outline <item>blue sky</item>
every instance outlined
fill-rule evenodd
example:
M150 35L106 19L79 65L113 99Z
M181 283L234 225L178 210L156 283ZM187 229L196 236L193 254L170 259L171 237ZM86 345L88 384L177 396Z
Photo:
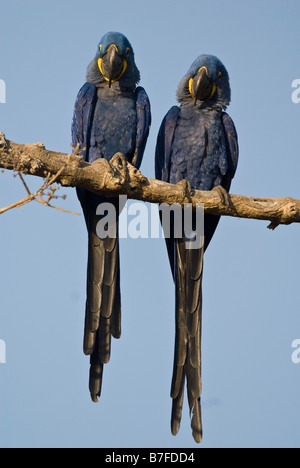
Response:
M231 193L270 197L291 196L299 199L299 135L300 105L292 102L292 81L300 79L299 58L299 1L184 0L116 1L88 0L0 0L0 78L6 82L6 104L0 104L0 128L10 140L21 143L43 142L48 149L70 152L70 126L76 94L85 80L86 67L94 55L101 36L109 30L123 31L133 45L141 80L151 100L153 122L141 170L147 176L154 177L154 153L156 137L163 116L176 101L175 93L178 83L196 57L202 53L214 54L221 59L229 71L233 100L228 110L236 125L240 144L240 162ZM122 339L113 341L111 362L105 367L102 397L98 406L91 403L88 390L88 360L82 352L87 240L83 218L66 214L33 203L2 215L0 221L0 339L6 342L6 364L0 364L0 447L196 447L191 435L187 404L179 434L174 438L170 433L170 392L174 336L174 291L163 239L121 239L121 275L123 322ZM268 222L223 218L205 257L203 329L203 411L204 439L202 447L300 447L300 366L292 362L292 342L300 337L299 274L299 225L281 226L273 232L267 229ZM0 207L25 196L24 187L10 172L0 173ZM81 212L74 189L60 189L68 197L58 205L72 211ZM39 187L41 180L27 177L27 182L32 190Z

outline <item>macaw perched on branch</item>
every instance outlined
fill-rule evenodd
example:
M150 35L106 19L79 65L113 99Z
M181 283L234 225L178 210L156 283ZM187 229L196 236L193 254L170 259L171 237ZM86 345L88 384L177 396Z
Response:
M99 158L111 159L118 152L122 152L135 167L140 168L151 122L150 105L145 89L136 86L140 79L140 73L135 63L133 50L127 38L122 33L110 32L103 36L98 46L96 55L88 67L86 76L87 81L79 91L75 105L72 127L72 141L74 146L79 143L84 160L91 163ZM110 202L116 209L116 215L120 214L118 199L102 197L83 189L77 189L77 194L82 206L88 232L87 300L86 305L84 341L84 353L90 356L90 374L89 387L92 400L96 403L101 392L103 364L109 362L111 347L111 336L118 339L121 334L121 305L119 259L118 222L115 236L99 238L96 232L96 227L100 217L95 213L99 204Z
M186 179L193 189L210 190L216 187L225 199L236 170L238 159L238 143L235 127L229 115L224 112L230 101L231 95L227 70L217 57L202 54L194 62L178 86L177 97L181 107L173 106L163 120L157 139L155 168L156 178L174 184ZM201 377L201 340L202 294L203 254L211 240L220 218L212 215L204 215L204 247L196 249L186 249L186 238L176 239L173 234L166 240L169 258L176 289L176 328L174 366L171 393L173 401L171 421L172 434L176 435L180 427L185 381L186 379L189 406L192 417L191 424L195 441L201 443L202 437L201 407L200 402L202 382Z

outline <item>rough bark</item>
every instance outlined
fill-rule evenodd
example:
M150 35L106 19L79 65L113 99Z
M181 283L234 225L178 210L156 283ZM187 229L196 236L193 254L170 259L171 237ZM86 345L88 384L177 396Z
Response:
M228 194L218 188L211 191L200 191L191 189L190 185L184 181L176 185L170 184L146 177L130 164L121 153L117 153L109 162L104 159L99 159L91 164L84 161L78 154L78 148L68 155L60 152L48 151L42 143L24 145L15 143L6 139L3 133L0 133L0 168L38 176L43 178L57 176L55 180L63 186L80 187L102 195L109 196L127 195L128 198L154 203L165 203L169 204L178 203L183 207L184 203L203 204L206 213L217 215L270 221L269 228L273 229L280 224L289 224L300 221L300 201L289 197L279 198L262 198Z

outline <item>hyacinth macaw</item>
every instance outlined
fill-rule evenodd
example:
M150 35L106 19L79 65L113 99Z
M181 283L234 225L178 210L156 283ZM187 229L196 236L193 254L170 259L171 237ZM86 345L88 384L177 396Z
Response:
M201 55L194 62L178 86L177 97L180 107L173 106L162 121L157 141L155 164L156 178L174 184L186 179L193 189L210 190L216 187L226 196L237 167L238 157L238 141L234 124L228 114L224 112L230 101L231 96L228 73L224 66L218 58L208 55ZM174 366L171 390L172 403L171 429L174 436L180 428L185 381L187 381L187 390L193 436L196 442L202 442L202 428L200 399L201 395L201 333L203 254L210 242L220 218L212 215L204 215L204 244L202 248L187 250L185 238L177 239L171 236L166 240L169 258L176 289L176 328Z
M145 89L136 86L140 79L140 73L135 63L133 49L127 38L122 33L110 32L103 36L98 46L96 56L88 66L86 76L87 81L80 90L76 99L72 125L72 141L74 146L79 143L84 160L91 163L99 158L111 159L117 151L123 153L132 164L139 168L141 163L151 123L150 104ZM90 372L89 387L92 400L96 403L101 392L103 364L109 362L111 347L111 336L118 339L121 334L121 306L118 234L114 237L98 238L96 228L99 217L96 213L97 206L104 202L110 202L115 206L117 215L119 211L118 198L106 198L82 189L76 189L83 211L88 233L87 297L86 302L84 342L84 353L90 356ZM115 232L118 233L118 221Z

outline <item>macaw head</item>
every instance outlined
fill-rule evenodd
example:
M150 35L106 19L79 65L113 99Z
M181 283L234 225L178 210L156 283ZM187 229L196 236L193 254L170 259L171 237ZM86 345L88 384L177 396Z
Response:
M109 32L103 36L98 45L96 55L95 57L88 67L87 72L87 81L93 83L97 86L107 86L110 88L112 84L118 82L120 85L133 90L140 79L140 73L136 66L134 59L134 53L131 45L128 40L123 34L116 32Z
M180 103L185 104L192 102L196 105L199 101L200 106L204 106L207 108L217 108L226 109L230 101L231 95L228 72L222 63L217 57L210 55L200 55L193 63L187 73L178 85L177 94L177 98Z

